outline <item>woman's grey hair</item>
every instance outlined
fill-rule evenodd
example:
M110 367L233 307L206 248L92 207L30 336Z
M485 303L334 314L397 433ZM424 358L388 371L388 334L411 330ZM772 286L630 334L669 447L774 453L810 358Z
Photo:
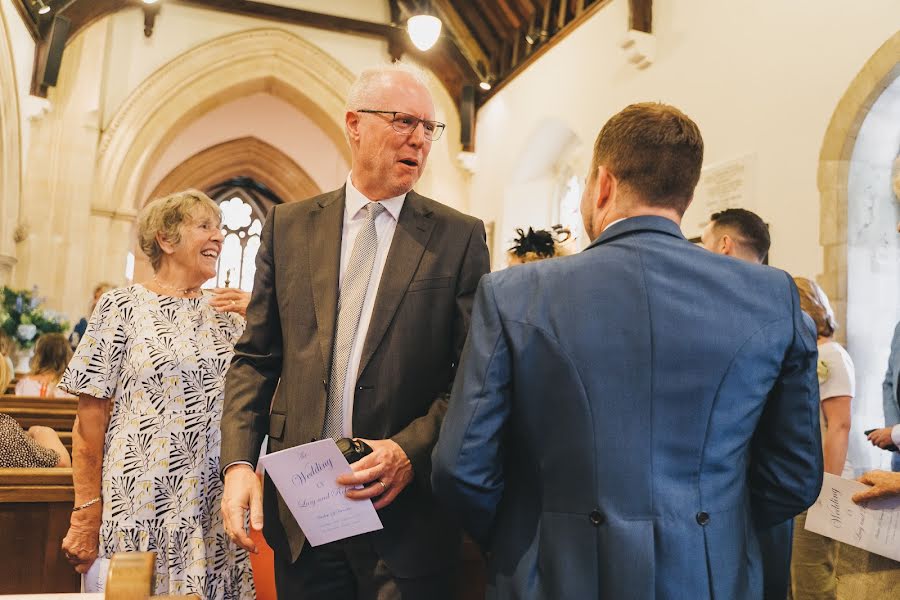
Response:
M363 108L374 109L389 109L384 107L370 105L376 100L379 89L379 84L389 75L395 73L403 73L409 76L426 89L430 89L428 78L421 69L402 62L393 63L380 65L363 70L351 86L346 102L346 111L355 111Z
M141 249L150 261L154 272L159 271L164 253L157 240L157 234L170 243L177 245L181 240L181 225L207 212L221 221L221 211L218 205L203 192L194 189L190 189L148 202L138 217L138 239Z

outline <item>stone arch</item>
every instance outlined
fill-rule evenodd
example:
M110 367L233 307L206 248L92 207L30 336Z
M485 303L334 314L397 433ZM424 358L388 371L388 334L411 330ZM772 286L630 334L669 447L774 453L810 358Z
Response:
M192 187L204 190L224 180L240 176L250 177L265 185L286 202L310 197L320 194L321 190L305 170L278 148L254 137L246 137L218 144L195 154L176 167L163 178L146 200L157 198Z
M141 200L142 204L154 199L193 187L204 191L225 180L240 176L250 177L265 185L286 202L312 197L322 192L307 172L286 154L272 145L253 137L246 137L218 144L198 152L171 170L160 182L147 197ZM134 257L134 281L140 281L151 278L153 274L149 261L140 251L135 234L132 249Z
M851 156L862 124L869 110L882 92L900 76L900 32L897 32L882 45L866 63L845 92L833 114L825 134L819 158L817 181L820 194L820 242L824 250L824 272L818 279L831 300L839 322L845 323L847 314L847 250L848 179Z
M350 164L349 149L344 139L342 116L345 98L354 77L350 71L318 47L289 32L272 28L243 31L209 41L175 58L146 79L126 100L102 135L99 150L95 211L100 213L133 214L143 200L140 196L150 169L181 128L218 105L252 93L265 92L282 98L310 117L334 142Z
M20 115L17 84L11 44L12 39L2 10L0 10L0 284L8 283L12 268L16 263L13 237L15 228L18 222L21 187L21 148Z

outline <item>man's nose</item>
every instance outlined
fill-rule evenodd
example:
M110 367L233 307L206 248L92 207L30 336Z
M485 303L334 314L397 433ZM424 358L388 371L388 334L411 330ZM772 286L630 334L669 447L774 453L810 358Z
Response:
M413 130L408 137L408 142L409 144L417 147L423 145L425 140L425 124L423 121L419 121L416 125Z

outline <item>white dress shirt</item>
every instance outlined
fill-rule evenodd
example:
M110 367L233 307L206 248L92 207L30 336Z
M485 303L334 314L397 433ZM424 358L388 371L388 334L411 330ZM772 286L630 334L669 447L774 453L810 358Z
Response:
M625 218L620 218L611 222L605 226L601 232L616 224L629 218L631 217L623 217Z
M374 264L363 304L361 317L352 346L343 392L343 436L352 437L352 420L355 389L363 348L370 324L378 289L399 216L407 194L379 201L386 209L375 219L375 223L378 245ZM366 213L363 209L370 200L354 187L351 176L348 176L346 186L346 199L342 230L339 281L341 286L348 265L356 238L365 221Z

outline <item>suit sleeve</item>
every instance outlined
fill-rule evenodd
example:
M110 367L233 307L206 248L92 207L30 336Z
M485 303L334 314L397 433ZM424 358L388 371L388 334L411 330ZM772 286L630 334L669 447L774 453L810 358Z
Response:
M483 545L488 542L504 487L503 459L501 442L510 413L511 361L490 279L486 276L479 287L472 316L472 330L465 347L447 412L433 456L432 484L435 495L449 508L458 514L465 529Z
M892 341L888 365L883 384L883 407L885 419L885 426L891 426L900 423L900 406L898 406L898 396L896 386L898 375L897 369L900 368L900 323L898 323L895 329Z
M792 306L793 338L784 358L781 372L768 398L752 441L749 474L751 500L756 526L763 528L783 522L802 512L815 502L821 489L824 468L819 417L819 391L817 373L818 352L815 338L800 309L798 292L792 279L786 274Z
M484 227L480 220L471 229L457 279L452 330L452 357L454 374L469 331L473 298L479 282L483 275L489 271L490 263ZM431 468L431 454L438 437L442 421L447 410L447 401L448 393L444 393L437 397L426 414L412 422L391 438L404 450L412 465L416 476L424 485L429 486ZM452 374L448 390L452 382Z
M247 324L243 335L235 346L235 353L226 377L225 396L221 426L222 436L220 466L224 468L233 463L243 461L255 465L258 459L262 440L268 432L269 411L273 394L281 374L282 360L282 335L275 283L274 254L274 225L278 207L274 207L261 230L259 249L256 258L256 270L252 295L246 313Z

